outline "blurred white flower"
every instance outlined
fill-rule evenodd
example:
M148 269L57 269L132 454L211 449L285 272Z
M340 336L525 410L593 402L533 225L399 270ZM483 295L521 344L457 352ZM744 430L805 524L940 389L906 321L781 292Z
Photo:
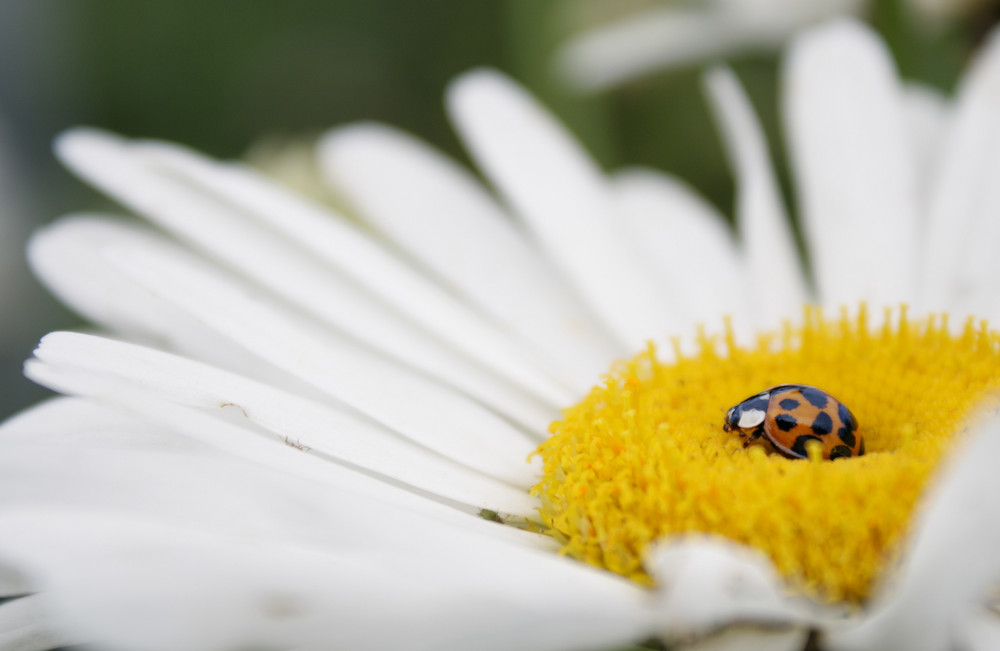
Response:
M569 39L556 53L555 61L558 74L575 87L584 90L602 90L659 70L749 51L776 50L798 31L838 15L858 14L865 8L865 0L704 0L692 3L680 2L655 3L650 7L597 24ZM913 0L909 3L916 13L932 24L956 17L982 4L984 0Z
M490 71L470 72L450 88L448 109L470 153L501 198L430 147L388 127L360 124L331 132L319 151L328 177L379 238L238 164L216 162L181 147L78 129L61 137L56 150L69 167L163 231L104 215L70 215L35 236L30 261L52 291L110 335L50 334L25 368L30 378L67 395L24 413L0 427L0 598L32 594L0 605L0 645L20 649L93 642L127 649L350 648L600 649L655 637L677 645L698 640L730 648L801 649L814 629L828 649L985 647L997 634L996 621L975 611L986 585L1000 576L997 478L992 462L1000 453L1000 423L987 423L943 480L914 527L906 563L862 613L850 618L788 598L766 559L717 540L667 541L646 557L656 587L647 588L560 556L549 538L479 518L481 508L512 518L532 518L538 461L525 462L562 406L570 404L616 359L658 335L680 333L730 312L747 333L797 313L810 294L789 233L758 126L734 77L717 69L707 82L737 173L739 243L708 205L677 180L649 170L605 176L552 117L512 81ZM995 315L998 283L987 243L998 241L997 194L1000 38L983 51L951 108L932 100L911 124L911 104L877 38L855 23L837 23L803 35L789 52L786 106L807 234L821 301L896 305L901 299Z

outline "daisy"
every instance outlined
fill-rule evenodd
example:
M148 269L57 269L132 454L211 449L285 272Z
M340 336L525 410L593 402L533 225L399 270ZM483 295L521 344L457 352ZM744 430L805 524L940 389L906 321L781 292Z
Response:
M775 51L800 30L839 15L860 14L867 3L862 0L813 0L809 2L790 0L706 0L701 2L646 3L649 7L593 26L572 37L558 49L555 59L560 76L579 89L593 91L609 88L660 70L750 51ZM956 19L985 4L982 0L911 0L905 4L929 26Z
M28 252L37 273L58 296L101 328L104 334L52 333L43 339L25 373L65 395L15 417L0 428L0 597L0 644L21 650L87 642L128 649L335 648L601 649L654 639L673 646L862 649L989 648L999 629L983 598L1000 574L994 461L1000 450L1000 423L972 420L1000 387L1000 337L982 322L924 314L945 308L991 317L993 282L973 253L990 234L998 203L987 170L995 164L998 39L981 54L950 112L947 131L931 118L917 157L904 96L881 44L857 23L837 23L803 35L789 52L787 107L816 287L813 296L794 248L753 113L731 73L715 70L708 82L737 175L739 242L704 201L675 179L648 170L605 176L541 106L498 72L475 71L454 82L448 107L465 144L499 196L430 147L388 127L358 124L329 133L319 151L327 178L364 221L363 228L237 164L216 162L181 147L77 129L61 137L55 149L67 166L155 225L155 230L107 215L73 214L36 235ZM768 385L792 381L822 384L852 406L862 424L869 454L849 460L788 460L741 444L720 428L726 407ZM811 298L845 310L834 318L802 305Z

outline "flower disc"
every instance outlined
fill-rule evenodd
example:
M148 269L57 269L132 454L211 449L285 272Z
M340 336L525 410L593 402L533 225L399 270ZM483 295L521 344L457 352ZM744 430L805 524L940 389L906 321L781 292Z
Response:
M661 363L652 347L628 362L619 363L598 387L550 427L553 436L537 450L544 460L544 475L533 491L542 501L541 515L549 534L561 541L564 553L642 582L650 581L641 564L646 546L661 537L697 532L720 535L762 550L797 590L824 600L859 603L868 595L874 579L891 560L929 478L961 437L967 417L1000 389L1000 335L970 320L960 334L950 334L946 318L908 321L905 311L879 329L869 326L863 306L856 318L823 319L817 310L807 310L803 326L760 337L753 347L740 347L729 334L718 340L702 337L697 353ZM745 449L739 437L722 429L726 409L765 388L792 382L820 387L838 397L857 417L867 450L864 456L833 461L787 459L758 444Z

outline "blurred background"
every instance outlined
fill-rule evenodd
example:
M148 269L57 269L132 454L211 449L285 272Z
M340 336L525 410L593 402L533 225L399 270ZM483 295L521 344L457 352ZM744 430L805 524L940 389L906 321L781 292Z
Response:
M844 11L862 16L886 38L903 76L950 93L971 52L1000 17L998 0L717 0L701 3L640 0L283 0L136 2L132 0L0 0L0 419L42 398L48 393L21 378L21 366L40 336L51 330L84 326L32 279L23 258L23 245L31 230L67 212L111 206L60 168L51 155L51 138L68 126L88 124L135 136L179 141L221 158L245 158L293 183L308 186L308 142L329 126L357 120L381 120L407 129L464 161L464 155L442 111L442 92L451 77L478 65L500 68L530 88L576 133L603 166L651 165L685 178L728 214L734 192L721 146L700 89L704 66L724 59L734 66L762 117L787 195L788 178L777 107L781 43L799 27ZM697 24L704 32L680 31L685 38L669 38L678 25ZM749 24L766 16L775 18L764 31ZM646 34L653 48L639 52L641 39L628 34ZM600 43L612 43L613 57Z

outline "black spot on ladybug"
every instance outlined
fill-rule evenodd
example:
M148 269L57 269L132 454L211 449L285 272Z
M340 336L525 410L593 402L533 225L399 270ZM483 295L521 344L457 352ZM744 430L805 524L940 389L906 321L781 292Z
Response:
M858 455L864 455L865 453L865 444L863 438L860 443Z
M779 414L774 419L775 423L781 430L786 432L789 431L798 425L798 422L796 418L787 414Z
M830 460L841 458L852 457L853 455L852 450L848 446L844 445L839 445L834 447L831 451L829 456Z
M803 458L808 458L808 453L806 449L806 444L810 441L816 441L821 443L821 441L818 437L809 435L799 435L796 439L791 449L795 453L799 455Z
M811 387L802 387L800 391L802 396L812 405L819 409L823 409L828 403L828 398L823 392Z
M856 438L853 432L847 427L842 427L838 429L837 434L842 441L848 446L853 448L856 442Z
M791 398L786 398L779 402L780 407L786 410L791 411L797 409L800 405L799 401Z
M831 417L825 412L820 412L814 420L811 427L813 432L818 435L827 435L833 430L833 423Z
M859 428L856 420L853 415L845 405L841 403L838 406L838 413L841 421L853 432Z

